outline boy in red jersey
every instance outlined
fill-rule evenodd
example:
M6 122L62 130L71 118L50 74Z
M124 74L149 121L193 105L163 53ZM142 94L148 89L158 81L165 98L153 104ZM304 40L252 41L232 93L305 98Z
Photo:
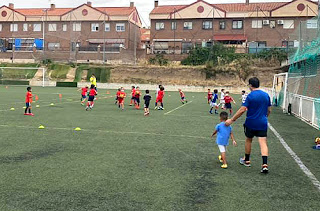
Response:
M28 115L33 116L35 115L31 112L31 107L32 109L31 105L33 96L32 93L32 89L31 87L27 87L27 91L25 100L26 104L26 107L24 115Z
M116 94L115 103L117 105L120 107L118 101L119 96L121 89L122 88L118 88L118 90Z
M124 100L126 96L126 92L125 94L124 89L121 89L121 91L119 93L118 99L119 109L121 106L122 110L124 110Z
M90 111L93 107L94 105L94 99L97 94L97 92L94 85L92 84L90 88L88 102L87 101L86 112L90 107Z
M86 101L87 95L86 97L88 90L88 86L86 86L78 90L81 91L81 105L84 105L85 99Z
M132 86L131 94L131 98L130 105L131 106L136 103L135 100L135 94L136 90L135 86Z
M158 92L157 99L156 98L157 107L154 109L163 110L164 110L163 105L164 89L164 88L162 85L160 89Z
M236 103L233 98L229 95L229 91L227 91L224 97L225 105L225 109L229 110L230 111L230 115L232 115L233 112L231 103L232 101L235 105Z
M207 97L207 101L209 105L212 98L213 95L210 89L208 89Z
M184 93L181 89L178 89L181 99L182 104L189 102L187 101Z
M135 103L136 109L140 109L140 99L141 93L139 87L140 86L137 86L135 92Z

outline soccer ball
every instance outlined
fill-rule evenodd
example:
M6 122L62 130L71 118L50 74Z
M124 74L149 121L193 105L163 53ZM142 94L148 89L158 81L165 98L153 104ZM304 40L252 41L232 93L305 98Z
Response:
M320 137L317 137L315 140L316 145L320 145Z

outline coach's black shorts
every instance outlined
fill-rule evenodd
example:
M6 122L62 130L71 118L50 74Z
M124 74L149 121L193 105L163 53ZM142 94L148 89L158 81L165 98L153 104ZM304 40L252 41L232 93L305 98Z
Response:
M231 109L232 108L231 103L226 103L225 106L226 109Z
M94 101L94 96L89 96L88 101Z
M245 123L244 125L244 131L245 135L247 138L260 137L267 137L267 130L253 130L245 126Z

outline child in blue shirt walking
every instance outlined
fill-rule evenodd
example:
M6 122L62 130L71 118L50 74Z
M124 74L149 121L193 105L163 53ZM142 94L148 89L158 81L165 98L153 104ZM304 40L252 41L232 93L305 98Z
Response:
M217 137L216 142L219 148L221 155L219 155L219 160L223 163L220 167L225 169L229 166L227 166L226 153L226 149L229 144L229 138L231 137L234 146L237 146L237 143L232 132L232 128L231 126L227 126L226 127L225 122L228 118L228 113L223 111L223 112L220 113L220 119L221 123L217 124L215 130L212 135L211 137L212 137L217 134Z

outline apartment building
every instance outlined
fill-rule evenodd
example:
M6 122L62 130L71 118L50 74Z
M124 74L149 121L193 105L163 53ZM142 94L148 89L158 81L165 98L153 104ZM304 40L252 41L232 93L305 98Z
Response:
M160 5L158 0L154 1L154 8L150 14L151 25L150 44L153 53L179 54L187 53L192 47L199 46L211 46L213 42L218 42L237 47L238 52L244 52L271 47L297 47L299 44L299 36L297 32L300 21L308 21L307 27L313 28L317 28L317 20L308 20L318 15L318 8L317 3L309 0L294 0L290 2L282 2L252 3L248 0L246 0L242 3L212 4L202 0L198 0L191 4L187 5Z
M75 8L58 8L53 4L48 8L39 8L29 9L15 8L13 4L3 5L0 9L0 52L8 52L13 51L18 52L35 51L63 51L61 52L92 51L118 52L122 49L127 49L131 50L140 45L140 35L141 21L137 10L132 1L128 7L94 7L90 1Z

